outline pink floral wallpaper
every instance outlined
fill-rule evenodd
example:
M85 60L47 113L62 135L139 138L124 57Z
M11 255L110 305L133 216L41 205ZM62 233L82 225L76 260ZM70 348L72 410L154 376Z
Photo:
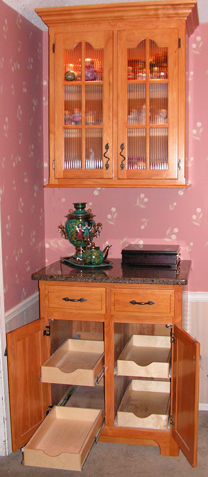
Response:
M37 289L37 283L31 280L31 274L34 270L43 266L45 259L44 232L44 200L43 177L43 92L42 69L42 32L0 0L0 196L1 218L3 265L5 301L5 311L9 310L33 294Z
M74 202L79 201L87 202L87 206L92 208L97 220L102 222L103 228L100 238L96 240L97 245L104 247L107 243L112 244L108 257L121 257L121 249L130 242L141 243L181 244L182 259L190 259L193 263L188 287L189 291L208 291L208 189L207 185L208 177L208 122L207 118L208 104L208 65L207 61L208 41L208 24L201 24L189 39L189 68L187 72L187 98L189 109L189 118L187 122L187 130L189 134L188 157L189 178L191 185L188 189L104 189L100 188L88 189L45 189L44 196L46 255L47 263L51 263L61 257L72 253L73 247L58 234L57 228L60 222L64 223L66 214ZM45 168L45 182L47 182L47 168Z

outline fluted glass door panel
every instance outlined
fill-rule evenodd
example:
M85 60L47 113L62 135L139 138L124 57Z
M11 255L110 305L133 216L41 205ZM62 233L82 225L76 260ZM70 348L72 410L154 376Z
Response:
M149 166L151 170L167 170L168 168L168 129L166 128L150 128L150 136L149 140L150 146L150 164Z
M160 84L162 83L151 83L150 86L150 123L153 124L167 124L168 122L168 84L166 83Z
M128 124L146 124L146 85L142 83L143 84L128 84Z
M67 81L81 81L82 77L82 44L80 41L79 43L74 45L72 49L64 51L64 79Z
M149 78L152 80L163 80L168 79L168 48L166 47L159 46L156 41L150 40L149 43Z
M85 124L88 125L102 125L103 123L103 85L94 84L92 85L86 85L85 92Z
M127 79L131 81L132 80L146 80L146 58L147 60L146 53L146 40L142 40L136 47L137 48L129 48L127 51Z
M146 130L143 128L133 129L135 128L129 128L128 130L127 145L128 154L127 165L127 169L130 170L142 170L146 169Z
M103 162L102 153L103 147L102 142L103 144L102 137L102 129L95 129L89 128L91 129L86 129L85 136L85 169L102 169L103 167Z
M103 79L103 49L94 49L92 45L88 42L86 42L85 45L85 81L91 81L95 82L104 80Z
M82 121L81 108L82 110L82 93L81 86L79 85L65 85L64 88L64 125L66 126L77 125L81 125Z
M72 128L68 129L65 129L64 134L64 169L67 170L81 169L82 165L81 156L81 129L77 129Z

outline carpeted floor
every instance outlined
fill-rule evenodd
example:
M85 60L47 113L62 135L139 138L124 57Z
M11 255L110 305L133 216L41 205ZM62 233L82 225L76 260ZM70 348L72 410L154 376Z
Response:
M134 476L155 477L159 476L170 477L184 477L188 476L203 477L208 477L208 412L200 410L199 416L198 453L198 464L196 468L192 468L181 452L178 457L166 457L160 456L159 448L153 447L147 447L133 446L121 444L115 444L99 443L95 444L87 460L81 473L60 470L44 469L36 467L27 467L21 464L22 456L20 451L13 453L7 457L0 457L0 477L4 477L8 476L13 477L23 476L37 477L77 477L79 474L82 477L106 477L110 476L119 477L129 477Z

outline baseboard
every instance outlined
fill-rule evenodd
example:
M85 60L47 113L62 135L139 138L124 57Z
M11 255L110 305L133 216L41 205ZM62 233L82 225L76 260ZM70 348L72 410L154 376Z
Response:
M5 313L5 324L6 332L13 331L13 330L31 322L39 318L39 292L37 292L16 306Z

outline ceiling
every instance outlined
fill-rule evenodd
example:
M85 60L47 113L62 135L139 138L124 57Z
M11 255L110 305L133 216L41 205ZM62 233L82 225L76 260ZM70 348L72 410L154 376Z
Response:
M14 9L38 27L42 30L47 30L46 26L35 12L35 8L41 8L59 6L69 6L80 5L93 4L120 3L127 2L127 0L66 0L3 0L5 3ZM202 23L208 22L208 0L198 0L198 4L199 22ZM136 0L128 0L130 2ZM142 1L138 0L136 1ZM145 1L151 1L147 0Z

